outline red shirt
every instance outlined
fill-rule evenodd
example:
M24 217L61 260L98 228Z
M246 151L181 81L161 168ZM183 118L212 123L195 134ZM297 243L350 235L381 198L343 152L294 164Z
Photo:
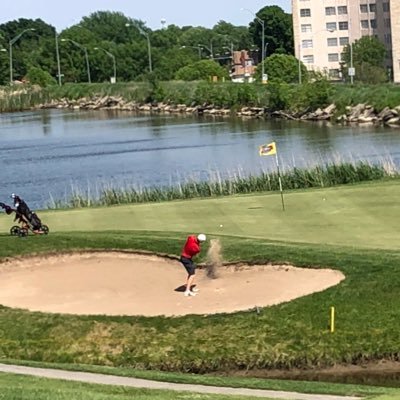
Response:
M199 242L196 236L192 235L188 237L181 254L183 257L191 259L194 256L199 253L201 249L200 246Z

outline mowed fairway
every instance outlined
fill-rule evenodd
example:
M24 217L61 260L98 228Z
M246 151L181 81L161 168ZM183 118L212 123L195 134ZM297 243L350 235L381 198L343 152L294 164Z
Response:
M97 208L38 212L42 221L49 225L51 232L141 230L175 232L203 232L212 234L260 238L279 241L330 244L381 249L400 249L398 222L400 187L399 181L393 181L344 186L334 188L288 192L284 195L286 210L282 211L280 194L258 194L206 199L116 206ZM12 224L12 216L0 215L0 230L6 233Z

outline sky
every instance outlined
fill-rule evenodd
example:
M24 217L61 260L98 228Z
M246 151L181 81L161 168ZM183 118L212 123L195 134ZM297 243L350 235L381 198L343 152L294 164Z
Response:
M163 19L166 25L173 24L181 27L187 25L211 28L219 21L223 20L237 26L240 25L247 26L254 18L251 12L255 13L262 8L268 5L278 5L286 12L291 13L291 0L273 0L269 1L249 0L242 2L233 0L199 0L195 1L185 0L15 0L7 2L7 6L2 8L0 15L0 24L21 18L34 19L40 18L45 22L56 27L58 32L79 22L81 18L97 11L114 11L121 12L128 17L144 21L148 27L153 30L161 28Z

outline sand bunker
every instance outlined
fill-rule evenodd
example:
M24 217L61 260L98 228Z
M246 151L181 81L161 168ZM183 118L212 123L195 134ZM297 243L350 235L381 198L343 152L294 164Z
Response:
M304 269L287 266L261 266L219 267L217 279L208 278L206 269L198 269L195 282L200 291L196 297L185 297L179 289L185 282L186 273L179 261L153 256L112 252L89 253L30 258L19 260L12 260L0 265L0 304L7 306L47 312L78 314L133 315L154 316L158 315L175 316L189 314L207 314L238 311L281 303L315 292L321 291L338 283L345 278L341 272L327 269Z

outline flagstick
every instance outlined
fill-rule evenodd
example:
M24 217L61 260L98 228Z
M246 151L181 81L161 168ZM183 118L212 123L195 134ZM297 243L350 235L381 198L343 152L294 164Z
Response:
M279 166L278 156L275 152L276 160L277 169L279 184L281 196L282 205L283 211L285 211L285 207L283 193L281 178Z

